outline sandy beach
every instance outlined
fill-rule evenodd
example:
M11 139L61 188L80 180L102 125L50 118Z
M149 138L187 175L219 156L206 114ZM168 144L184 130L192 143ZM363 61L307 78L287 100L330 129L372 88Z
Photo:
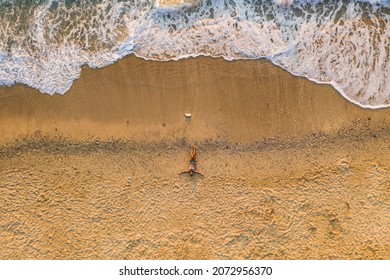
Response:
M223 60L202 57L174 62L151 62L131 56L103 69L83 69L81 77L65 95L49 96L22 85L0 87L0 259L390 259L390 253L390 177L390 109L373 110L363 109L347 101L330 86L317 84L294 76L264 60L227 62ZM191 145L198 148L198 168L205 176L178 175L188 164ZM184 113L191 113L192 118L185 118Z

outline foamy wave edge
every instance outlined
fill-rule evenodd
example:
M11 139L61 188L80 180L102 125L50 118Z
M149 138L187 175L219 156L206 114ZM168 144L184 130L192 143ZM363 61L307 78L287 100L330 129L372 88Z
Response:
M44 93L53 94L57 93L64 94L70 89L74 81L80 78L82 66L87 66L91 68L102 68L114 63L124 57L132 54L145 60L164 61L176 61L192 57L204 56L217 58L220 57L228 61L237 60L247 60L266 59L270 61L275 65L284 69L295 76L303 77L318 84L327 84L332 86L347 100L363 108L375 109L388 108L390 104L364 104L349 97L339 84L333 81L325 81L311 77L309 73L306 75L292 69L283 66L277 58L291 50L287 47L281 46L279 50L276 50L274 55L254 55L250 52L235 56L231 56L222 54L212 54L205 52L196 52L168 57L161 56L157 59L152 56L145 55L140 52L139 47L134 41L134 37L129 37L127 40L116 46L111 49L98 53L91 54L74 46L64 46L60 53L54 53L57 57L52 60L48 59L48 65L43 65L43 70L46 71L42 78L42 73L33 71L17 72L17 68L23 67L19 63L26 63L26 68L34 69L34 62L31 62L31 58L15 55L11 57L5 58L0 55L0 68L5 59L12 64L8 67L9 72L0 70L0 85L10 86L19 83L24 84L37 89ZM70 62L65 66L60 63L55 63L62 60ZM9 79L3 79L3 73L10 75ZM291 5L293 1L287 0L287 4ZM368 0L365 2L381 2ZM31 72L33 77L30 76Z
M320 85L329 85L333 87L341 96L350 102L362 108L367 109L381 109L390 108L390 104L370 105L365 105L358 102L352 99L346 95L342 89L337 86L337 84L331 82L331 83L324 82L302 75L293 72L281 66L274 62L272 58L262 57L257 58L253 59L247 58L236 58L226 57L222 55L220 56L215 56L203 53L187 55L185 56L170 59L158 60L141 56L134 53L136 57L143 59L147 61L161 61L165 62L170 61L178 61L190 58L205 57L216 58L222 58L228 62L232 61L236 61L255 60L264 59L270 61L274 65L283 69L294 76L304 78L310 81Z

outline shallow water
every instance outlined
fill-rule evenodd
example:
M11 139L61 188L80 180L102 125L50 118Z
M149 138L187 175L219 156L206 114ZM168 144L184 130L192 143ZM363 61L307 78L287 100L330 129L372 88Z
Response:
M202 55L217 57L221 56L228 60L265 58L293 73L317 82L331 84L347 99L363 107L377 108L390 106L390 1L353 1L231 0L210 0L178 5L188 1L174 1L173 6L169 3L138 0L120 1L95 0L91 1L0 1L0 84L9 86L16 83L23 83L49 94L64 93L69 90L74 80L80 77L82 64L96 69L108 65L129 54L153 60L174 60Z

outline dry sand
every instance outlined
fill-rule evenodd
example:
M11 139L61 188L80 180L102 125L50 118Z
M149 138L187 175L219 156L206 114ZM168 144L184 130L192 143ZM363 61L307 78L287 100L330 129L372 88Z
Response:
M390 109L370 110L360 108L346 101L329 86L319 85L293 76L265 61L226 62L221 59L201 58L172 62L147 62L130 56L109 67L99 70L84 69L82 76L65 96L47 96L21 85L0 89L0 259L322 259L390 259ZM205 177L191 177L177 174L187 166L191 144L198 147L198 166ZM192 114L191 120L184 117L185 111Z

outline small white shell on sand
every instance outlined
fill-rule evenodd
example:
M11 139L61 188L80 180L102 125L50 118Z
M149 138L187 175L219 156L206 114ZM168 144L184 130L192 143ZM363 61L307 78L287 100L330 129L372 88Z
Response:
M191 118L192 114L187 112L188 113L186 113L183 115L187 118Z

